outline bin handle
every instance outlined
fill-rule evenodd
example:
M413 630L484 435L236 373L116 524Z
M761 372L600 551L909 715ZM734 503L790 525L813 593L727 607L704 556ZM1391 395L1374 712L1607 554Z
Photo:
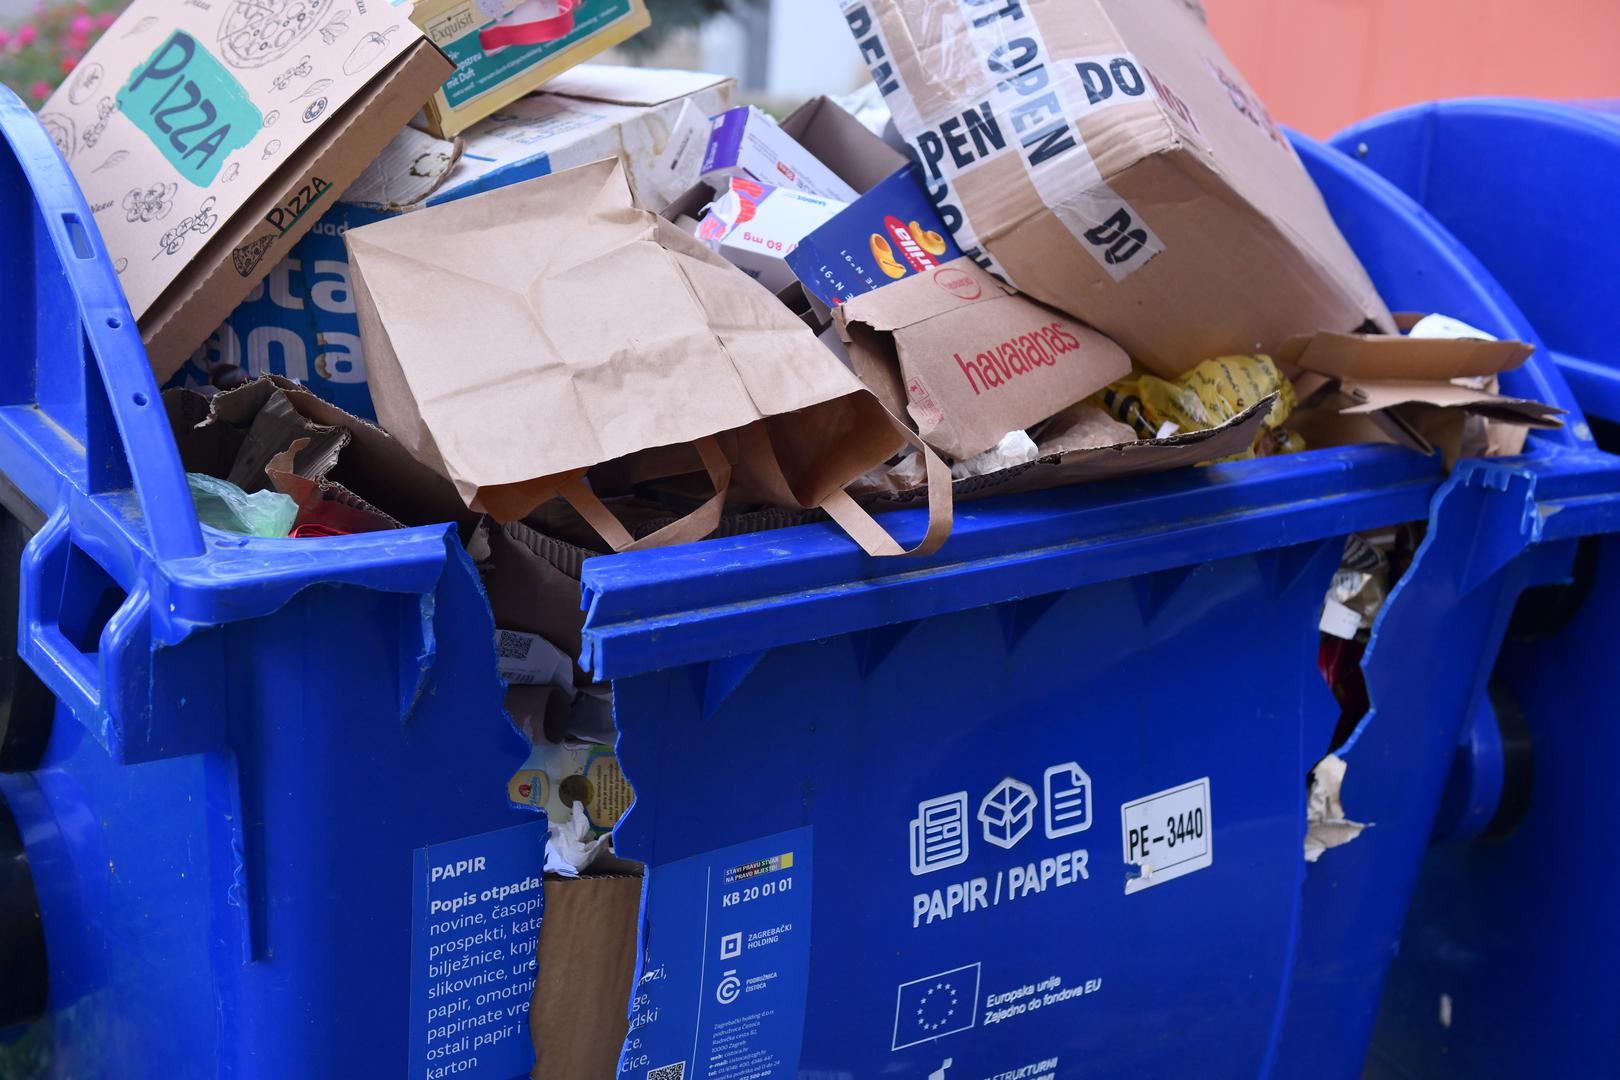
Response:
M36 225L43 224L73 304L63 312L59 289L35 289L33 307L20 315L51 331L29 335L38 342L31 359L20 350L0 350L0 391L7 406L35 406L77 441L84 455L83 473L71 479L92 497L132 488L141 507L148 549L159 561L199 556L205 550L187 482L138 327L82 192L38 120L10 90L0 85L0 142L8 145L33 196ZM40 399L40 383L56 388L72 384L69 403ZM0 167L0 204L23 194L5 183L5 170ZM44 244L35 241L35 258L49 261ZM35 276L41 278L58 268L35 264ZM7 213L27 214L14 206Z
M72 569L72 529L66 507L59 509L24 548L19 603L18 646L54 695L83 717L101 714L103 673L109 686L123 685L134 672L127 670L129 662L142 663L139 645L150 611L150 594L145 582L137 583L102 627L93 627L98 639L97 654L87 654L68 637L60 622L64 603L70 598L80 599L88 584L76 579ZM113 714L110 718L119 724L127 718Z

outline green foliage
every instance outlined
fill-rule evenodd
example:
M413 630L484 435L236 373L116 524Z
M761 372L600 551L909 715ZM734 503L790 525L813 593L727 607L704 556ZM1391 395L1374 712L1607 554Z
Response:
M116 17L126 0L77 0L73 2L38 4L32 16L7 25L0 25L0 82L11 88L31 107L38 108L61 81L69 75L87 50Z

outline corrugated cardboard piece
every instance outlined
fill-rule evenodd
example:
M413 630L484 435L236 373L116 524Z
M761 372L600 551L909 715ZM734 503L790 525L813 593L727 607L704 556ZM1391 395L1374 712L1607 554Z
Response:
M1516 453L1523 439L1501 431L1503 426L1522 428L1560 428L1563 410L1537 401L1507 397L1493 391L1496 375L1520 366L1534 351L1526 342L1493 340L1488 335L1451 337L1323 333L1290 339L1276 357L1305 373L1293 380L1304 411L1337 412L1336 421L1315 416L1304 422L1311 430L1306 439L1352 442L1378 435L1426 454L1440 449L1450 462L1461 454L1464 434L1463 416L1477 416L1489 422L1485 437L1494 448ZM1402 328L1412 328L1415 316L1397 316Z
M1037 442L1043 456L1033 462L954 482L953 495L958 503L998 495L1042 490L1135 475L1145 475L1228 458L1253 446L1276 397L1269 397L1219 427L1152 440L1116 441L1132 434L1128 428L1110 423L1093 408L1075 423L1065 423L1050 433L1043 432ZM873 491L869 500L876 510L914 505L925 496L921 488L896 491Z
M850 299L834 313L856 372L892 412L909 414L923 440L958 461L985 452L1010 432L1028 428L1130 373L1130 360L1116 344L1088 328L1007 290L970 260L963 257L943 267Z
M631 992L635 973L642 879L634 876L585 876L574 879L548 877L544 883L544 915L540 932L536 989L530 1012L530 1027L536 1053L534 1080L589 1080L614 1077L627 1032Z
M1275 353L1275 359L1303 369L1334 377L1367 380L1446 381L1457 378L1489 376L1519 367L1532 353L1534 348L1524 342L1458 338L1422 338L1385 334L1321 333L1292 337Z
M293 11L237 0L209 6L140 0L130 5L45 106L41 116L86 194L161 381L171 375L388 142L450 71L447 60L422 38L400 7L374 3L356 11L329 0L310 0Z
M1386 309L1285 137L1215 43L1195 8L1180 0L1024 0L1008 4L965 0L844 0L845 17L902 133L916 150L932 193L961 249L1034 298L1067 312L1115 339L1140 363L1170 378L1213 356L1273 351L1294 333L1392 326Z
M615 159L353 230L347 236L361 328L378 416L415 455L453 480L469 505L504 521L519 519L556 496L568 500L616 550L700 539L718 524L733 474L773 505L824 508L872 554L900 554L900 547L843 491L846 485L914 439L773 295L674 225L634 205L622 166ZM663 465L685 448L696 448L714 495L676 525L637 542L583 480L588 469L624 458ZM949 532L948 485L940 484L923 550L935 550ZM735 432L735 458L713 437ZM649 476L691 471L688 467L652 469ZM930 453L932 473L949 474Z

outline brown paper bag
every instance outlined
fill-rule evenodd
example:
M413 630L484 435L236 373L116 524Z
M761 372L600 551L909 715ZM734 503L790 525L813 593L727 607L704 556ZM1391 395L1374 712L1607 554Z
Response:
M417 456L454 481L466 504L505 522L521 518L554 496L566 499L616 551L700 539L717 526L733 477L788 507L822 507L871 554L902 554L900 546L843 492L846 485L916 438L770 293L674 225L635 205L620 163L611 159L354 230L346 235L372 394L383 425ZM658 461L686 458L682 447L694 445L714 492L696 511L648 537L635 541L584 480L591 467L651 452ZM950 530L949 472L933 457L929 528L916 553L936 551ZM734 460L715 437L736 432Z

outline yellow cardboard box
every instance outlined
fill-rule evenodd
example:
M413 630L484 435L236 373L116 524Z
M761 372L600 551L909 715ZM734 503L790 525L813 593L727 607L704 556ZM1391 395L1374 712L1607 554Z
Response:
M442 138L452 138L466 128L525 95L566 70L626 40L651 24L644 0L579 0L574 9L574 30L558 40L535 45L512 46L485 53L478 33L512 12L523 0L418 0L411 18L456 65L456 70L424 108L427 130Z

